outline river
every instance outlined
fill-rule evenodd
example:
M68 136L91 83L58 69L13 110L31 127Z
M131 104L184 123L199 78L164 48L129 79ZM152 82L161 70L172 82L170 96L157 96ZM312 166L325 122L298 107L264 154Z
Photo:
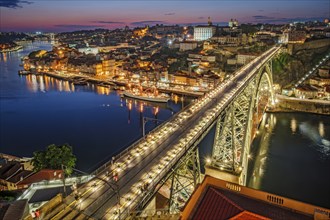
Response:
M251 159L249 163L248 180L248 186L254 188L262 190L309 203L325 207L330 208L330 116L301 113L273 113L271 114L265 114L259 128L258 133L251 146Z
M142 117L154 118L160 121L150 121L145 124L147 132L169 118L191 101L186 97L182 103L182 97L175 97L166 104L158 104L122 98L119 93L108 88L93 85L83 86L75 86L65 81L59 80L45 76L37 76L33 75L23 76L18 76L18 70L23 68L19 66L22 57L37 49L51 50L51 44L44 42L37 42L25 45L23 50L0 55L0 152L23 157L31 157L34 151L41 150L51 144L62 144L67 143L73 147L73 151L77 158L77 168L89 172L98 167L116 153L142 136Z

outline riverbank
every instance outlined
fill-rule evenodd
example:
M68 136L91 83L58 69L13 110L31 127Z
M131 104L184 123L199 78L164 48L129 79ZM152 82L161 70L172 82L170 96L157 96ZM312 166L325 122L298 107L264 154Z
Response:
M52 72L46 72L34 73L30 72L30 74L41 74L58 79L68 81L75 83L77 81L81 82L82 81L98 85L113 86L114 90L121 86L127 87L128 85L133 83L126 81L121 81L108 78L104 77L103 78L99 78L95 76L90 76L82 74L75 74L73 73L63 74ZM182 90L177 89L173 88L170 88L170 84L168 88L160 87L156 88L161 92L172 94L172 93L192 97L200 97L204 95L206 93L202 92L198 92ZM147 89L151 87L145 86L143 86L142 85L143 89Z
M4 53L9 52L17 51L24 48L22 47L24 46L19 45L11 48L5 49L0 50L0 53Z
M275 107L270 108L266 109L266 112L271 113L290 113L297 112L310 113L324 115L330 115L330 101L324 100L308 99L304 99L289 97L281 95L276 95L276 98L278 101Z

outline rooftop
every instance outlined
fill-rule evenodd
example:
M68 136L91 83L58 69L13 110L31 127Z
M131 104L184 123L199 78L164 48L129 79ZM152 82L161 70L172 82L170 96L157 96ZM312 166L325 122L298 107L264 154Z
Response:
M60 179L62 176L62 170L55 170L47 169L43 169L38 172L31 175L25 179L21 182L20 183L21 185L30 184L37 182L44 181L42 180L47 180Z
M27 206L27 200L19 200L12 203L1 203L0 206L0 219L6 220L21 219L22 219Z
M226 219L273 219L284 220L288 219L295 220L313 219L316 212L317 213L326 213L324 214L330 216L330 210L324 208L318 207L283 197L241 186L208 176L206 176L202 183L198 187L190 198L183 211L181 214L181 219L215 219L219 220Z

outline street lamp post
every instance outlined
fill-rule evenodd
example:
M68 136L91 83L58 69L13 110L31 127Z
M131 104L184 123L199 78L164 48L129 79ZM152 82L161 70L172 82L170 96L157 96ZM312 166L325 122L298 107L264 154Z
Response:
M142 123L143 137L145 136L145 124L149 121L158 121L156 122L160 121L158 122L163 122L163 120L155 119L156 118L143 117Z
M63 183L63 191L66 198L67 195L65 181L65 173L64 166L65 165L61 164L61 168L63 173L62 172L63 178L62 177Z

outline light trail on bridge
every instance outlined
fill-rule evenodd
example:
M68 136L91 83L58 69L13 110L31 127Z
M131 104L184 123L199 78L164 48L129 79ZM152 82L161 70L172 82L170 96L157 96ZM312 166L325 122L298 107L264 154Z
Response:
M178 113L169 120L158 127L144 138L138 141L116 157L114 163L108 162L98 170L95 173L98 177L107 181L118 189L120 198L116 196L118 192L114 190L101 180L95 179L84 185L78 189L81 198L76 200L73 194L66 198L66 202L70 208L68 208L58 213L53 219L60 219L69 216L73 209L83 210L82 213L89 217L97 219L123 219L140 204L143 199L148 198L148 196L171 170L171 169L187 151L190 147L194 145L205 131L211 127L217 119L221 111L225 109L240 91L242 91L256 73L280 48L276 46L270 49L260 56L248 64L237 71L233 76L210 92ZM118 181L113 181L114 176L118 176Z

